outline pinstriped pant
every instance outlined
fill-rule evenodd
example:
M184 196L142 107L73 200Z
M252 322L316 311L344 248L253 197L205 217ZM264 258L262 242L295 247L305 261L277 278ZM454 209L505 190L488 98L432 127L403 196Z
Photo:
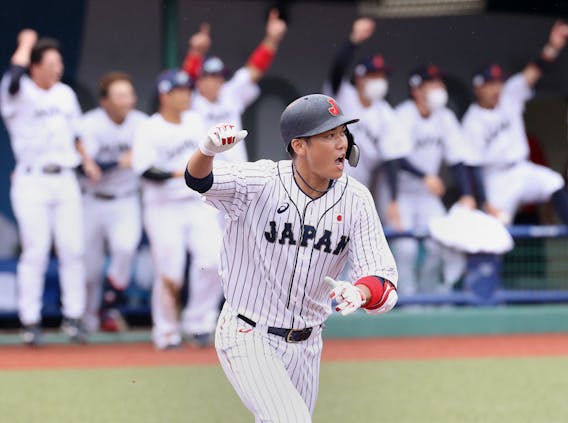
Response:
M228 378L242 401L255 417L255 422L268 422L299 423L310 422L317 397L322 346L321 328L315 328L308 340L297 343L288 343L281 337L267 333L259 326L254 328L238 318L226 302L217 325L215 345L221 364Z

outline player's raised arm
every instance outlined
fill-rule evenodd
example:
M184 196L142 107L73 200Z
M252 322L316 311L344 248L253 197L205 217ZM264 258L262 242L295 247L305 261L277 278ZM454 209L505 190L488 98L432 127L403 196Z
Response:
M17 47L14 53L11 58L11 64L20 66L24 67L28 67L30 63L30 56L32 49L35 44L37 40L37 34L35 30L29 29L23 29L18 35L17 41L18 43Z
M212 181L211 179L213 167L213 160L215 155L233 148L236 144L244 139L248 133L245 129L238 131L234 124L221 124L213 127L209 130L205 139L201 142L198 150L196 150L189 160L185 174L186 184L191 188L199 192L205 192L211 185Z
M354 21L350 35L347 41L338 51L334 57L330 69L329 77L328 77L332 92L335 95L346 73L347 68L352 60L357 46L359 45L371 37L375 29L375 22L372 18L368 18L360 18Z
M198 79L201 70L203 59L209 50L211 45L210 26L208 22L203 22L200 27L199 31L191 36L188 42L188 50L183 62L182 69L194 80Z
M528 84L532 87L539 80L543 73L547 71L551 65L556 59L564 47L568 38L568 24L558 20L554 24L550 32L548 41L543 48L538 58L535 59L528 64L522 72Z
M279 17L279 13L277 9L272 9L269 13L266 25L265 37L248 59L246 66L250 73L251 79L255 83L259 81L270 66L281 42L287 30L287 23Z
M8 91L10 95L14 95L18 93L20 86L20 79L26 72L30 64L31 58L31 52L37 41L37 32L31 29L23 29L18 35L17 42L18 44L16 49L11 58L10 62L11 66L8 72L9 82Z

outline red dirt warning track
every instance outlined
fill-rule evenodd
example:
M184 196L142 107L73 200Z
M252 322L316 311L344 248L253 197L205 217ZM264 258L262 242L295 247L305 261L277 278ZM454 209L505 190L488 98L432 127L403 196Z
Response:
M400 360L495 357L568 356L568 334L535 334L533 335L509 335L389 338L351 339L331 339L324 342L323 361ZM156 366L213 365L219 364L213 348L197 349L187 346L171 351L156 351L150 343L122 343L120 344L95 344L83 346L69 345L48 345L41 348L32 348L20 346L12 346L0 347L0 370L101 368Z

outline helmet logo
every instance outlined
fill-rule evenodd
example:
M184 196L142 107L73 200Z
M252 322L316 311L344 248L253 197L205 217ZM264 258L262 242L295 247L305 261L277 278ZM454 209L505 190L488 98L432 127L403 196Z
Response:
M337 104L334 99L330 98L329 97L328 101L331 106L332 107L328 108L329 113L333 116L338 116L340 112Z

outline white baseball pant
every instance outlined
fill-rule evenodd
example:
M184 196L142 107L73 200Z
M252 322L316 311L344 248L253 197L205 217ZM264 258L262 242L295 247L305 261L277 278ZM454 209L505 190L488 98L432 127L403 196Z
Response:
M41 321L42 298L44 286L44 281L53 239L56 248L59 264L59 277L62 294L63 315L70 318L81 318L85 309L85 272L83 260L84 243L83 238L83 221L80 189L73 170L66 170L58 174L44 174L38 169L27 169L17 168L13 176L11 190L11 201L18 225L22 250L17 269L19 318L24 325L34 324Z
M152 292L153 339L156 345L160 348L170 343L180 342L180 328L175 296L172 290L165 282L165 278L174 283L178 289L182 287L187 251L191 254L190 283L190 300L184 312L184 328L192 333L210 333L214 331L218 313L219 302L222 297L222 288L218 270L222 235L218 224L217 211L200 200L189 200L185 199L158 205L146 205L144 213L144 223L150 242L156 276Z
M310 423L317 397L322 346L321 327L315 327L309 339L296 343L287 343L284 338L267 333L267 328L258 325L254 328L237 317L236 313L225 303L217 325L215 345L224 372L242 401L255 417L255 422Z
M419 241L413 238L398 238L391 241L392 251L398 265L399 279L405 282L400 284L398 293L402 295L412 295L419 291L425 293L433 293L444 287L440 282L445 282L442 277L446 272L445 267L452 265L456 258L456 254L439 244L429 239L424 240L425 258L417 267L417 261L419 253ZM399 192L398 201L402 226L407 230L426 229L431 218L445 215L446 211L440 199L424 190L424 192ZM459 260L459 264L463 265L463 260ZM454 271L450 273L460 273Z
M88 253L85 258L85 263L87 279L87 292L85 322L89 330L96 330L99 325L99 318L98 313L101 304L103 275L107 247L110 260L106 274L111 278L116 288L126 289L130 280L132 271L132 263L140 241L142 229L140 200L138 194L134 194L111 200L99 199L89 194L85 195L83 199L85 222L85 249Z
M502 211L503 211L512 219L516 213L517 209L523 204L538 203L543 203L551 199L552 194L560 189L564 186L564 182L560 174L546 167L527 161L523 161L509 167L503 168L488 167L484 168L484 184L487 191L486 195L489 202Z

